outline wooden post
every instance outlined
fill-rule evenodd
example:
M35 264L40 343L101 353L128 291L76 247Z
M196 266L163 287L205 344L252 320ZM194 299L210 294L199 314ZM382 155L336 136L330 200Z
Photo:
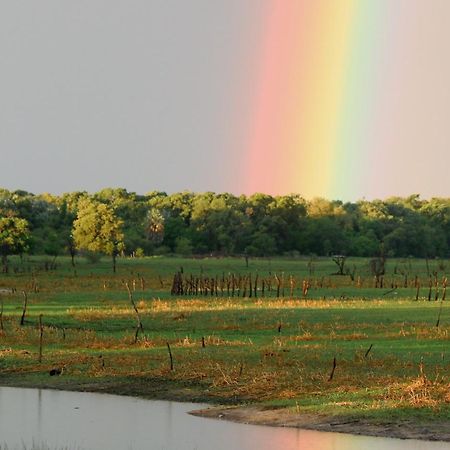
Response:
M33 289L34 293L37 293L38 291L37 283L35 274L34 273L33 271L32 278L32 291Z
M135 335L134 343L136 343L138 338L139 332L140 330L143 334L144 333L144 329L141 320L139 312L135 303L133 299L133 296L130 288L128 282L126 282L125 285L127 289L129 297L130 303L131 303L136 314L137 321L137 325Z
M336 357L334 357L333 362L333 367L329 377L328 382L331 382L333 378L337 364L336 359Z
M436 328L438 328L439 327L442 310L443 302L442 300L440 303L440 306L437 320L436 324Z
M235 295L235 277L234 272L231 276L232 293L232 295L230 296L234 297Z
M170 370L173 371L174 369L173 363L173 359L171 350L170 346L168 342L166 342L166 343L168 350L170 362Z
M194 277L191 273L190 280L191 285L190 294L193 295L195 294L196 285L196 282Z
M306 298L308 293L309 287L309 282L307 280L303 280L302 287L302 293L304 298Z
M437 322L436 323L436 327L439 327L441 315L442 311L443 303L445 300L446 290L447 282L447 278L444 278L442 283L443 285L443 294L441 300L440 305Z
M277 274L275 274L275 278L277 282L277 293L276 295L278 299L280 295L280 291L281 283L280 279Z
M210 278L209 280L208 278L208 282L210 290L210 295L212 296L214 295L215 287L215 280L214 278Z
M39 353L38 362L41 363L42 361L42 356L43 338L43 326L42 319L43 315L41 313L39 316Z
M23 309L21 318L20 322L20 326L24 326L25 321L25 317L27 308L27 295L26 291L22 291L23 297L24 295Z
M0 331L3 332L4 330L3 317L3 313L4 305L3 298L0 298Z
M373 345L372 343L366 352L364 356L364 358L368 358L367 357L369 354L373 346Z

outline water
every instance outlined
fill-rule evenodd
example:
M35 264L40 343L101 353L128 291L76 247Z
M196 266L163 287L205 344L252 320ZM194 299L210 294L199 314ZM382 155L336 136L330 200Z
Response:
M17 449L29 449L43 445L48 449L87 450L229 450L300 450L354 450L358 449L373 450L387 449L392 450L450 450L450 444L446 443L366 437L283 428L246 425L191 416L188 411L205 407L205 405L164 401L150 401L141 399L103 394L81 393L46 390L10 388L0 387L0 448Z

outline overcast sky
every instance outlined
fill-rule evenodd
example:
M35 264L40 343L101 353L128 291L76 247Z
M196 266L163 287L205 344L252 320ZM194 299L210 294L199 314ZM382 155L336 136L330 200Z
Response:
M142 194L154 190L170 192L186 190L242 193L244 178L259 172L245 165L261 63L258 59L264 46L270 12L275 0L0 0L0 188L57 193L79 190L96 191L105 187L122 187ZM388 106L374 136L390 136L374 151L360 146L355 149L369 154L373 161L360 169L367 189L352 192L353 198L421 193L427 196L449 196L450 132L449 74L450 11L445 0L429 2L425 0L392 1L385 0L380 7L394 30L390 35L377 30L380 37L393 36L395 41L385 46L390 52L383 67L376 68L379 76L397 74L398 85L388 85L383 94ZM409 10L416 11L407 28L411 34L398 33ZM375 24L387 22L384 15ZM395 4L398 15L391 14Z
M58 193L75 190L94 191L104 187L122 187L142 193L157 189L171 192L186 189L198 191L212 190L217 191L229 190L231 171L236 175L235 163L240 145L232 145L245 130L245 111L249 106L245 94L251 86L246 85L253 49L259 38L261 19L257 0L159 0L78 0L74 1L52 0L27 1L17 0L1 0L0 5L0 143L1 165L0 186L11 189ZM242 111L242 116L236 117L235 111Z

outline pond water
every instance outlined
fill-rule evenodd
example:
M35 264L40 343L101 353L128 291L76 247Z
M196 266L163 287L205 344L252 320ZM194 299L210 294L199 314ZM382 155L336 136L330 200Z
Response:
M103 394L81 393L46 390L10 388L0 387L0 448L8 450L38 448L77 450L212 450L274 450L278 449L289 450L351 450L355 449L376 450L417 450L422 449L441 450L450 448L448 443L414 441L355 436L336 433L327 433L294 429L247 425L191 416L186 412L206 406L197 404L147 400Z

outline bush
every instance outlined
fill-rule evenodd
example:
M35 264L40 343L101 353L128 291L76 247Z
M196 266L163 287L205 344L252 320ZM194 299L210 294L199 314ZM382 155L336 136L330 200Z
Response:
M83 252L82 250L81 256L85 257L88 261L89 263L93 264L97 263L101 260L102 256L100 253L96 252L88 251L89 250L84 250Z
M175 253L185 256L193 255L192 254L193 247L191 241L191 240L185 237L178 237L176 240Z
M135 250L134 255L137 258L141 258L145 256L144 250L141 248L139 247Z
M164 246L155 247L153 254L158 256L161 255L166 255L170 253L171 253L170 247L162 245Z

